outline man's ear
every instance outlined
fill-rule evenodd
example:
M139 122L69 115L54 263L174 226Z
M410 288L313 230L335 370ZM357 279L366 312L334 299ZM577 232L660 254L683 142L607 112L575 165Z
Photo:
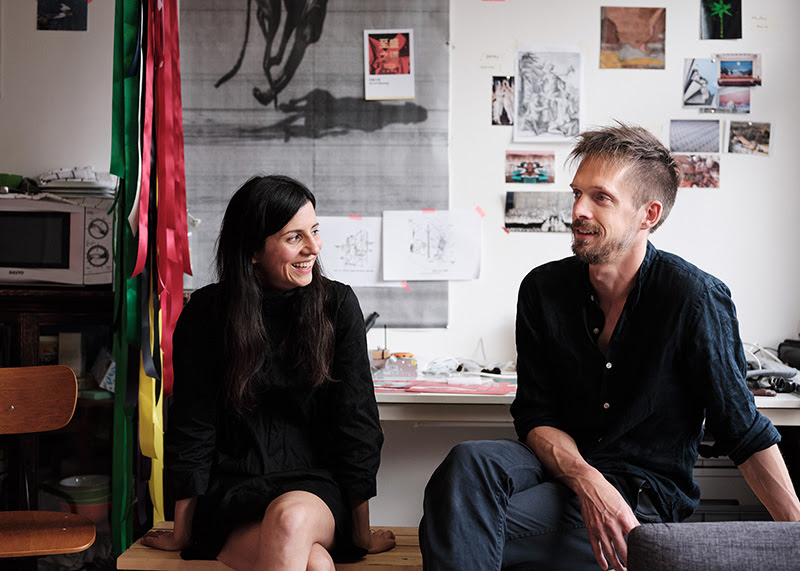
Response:
M649 230L659 222L663 210L663 206L661 202L656 200L653 200L643 206L644 210L644 219L640 228Z

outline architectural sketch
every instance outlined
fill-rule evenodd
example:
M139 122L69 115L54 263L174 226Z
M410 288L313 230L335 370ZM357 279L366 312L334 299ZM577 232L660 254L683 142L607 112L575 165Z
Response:
M580 86L582 66L582 57L580 51L535 51L531 49L521 49L517 56L517 65L515 102L514 141L560 140L565 141L578 134L580 127Z
M481 255L481 219L476 211L458 210L454 211L385 211L383 215L383 277L389 280L445 280L474 279L479 276Z
M323 247L320 255L325 274L330 278L354 286L394 286L399 284L383 283L381 275L381 218L354 216L344 217L318 216Z
M455 254L453 245L454 233L453 225L441 218L426 217L415 219L409 219L411 238L410 248L411 260L422 268L434 271L440 271L455 263Z

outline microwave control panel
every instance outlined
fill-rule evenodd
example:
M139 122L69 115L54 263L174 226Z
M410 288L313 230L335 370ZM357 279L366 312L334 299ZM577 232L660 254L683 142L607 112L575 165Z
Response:
M108 213L108 205L86 205L84 215L85 230L84 235L84 285L111 283L113 270L112 260L113 234L112 217Z

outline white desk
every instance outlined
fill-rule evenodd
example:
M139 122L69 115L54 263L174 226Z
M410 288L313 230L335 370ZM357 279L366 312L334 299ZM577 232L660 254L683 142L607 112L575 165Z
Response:
M509 410L514 395L488 395L417 393L376 393L381 421L405 421L438 423L511 424L512 420ZM756 404L760 412L770 419L777 426L800 426L800 395L793 393L785 393L770 397L755 397Z

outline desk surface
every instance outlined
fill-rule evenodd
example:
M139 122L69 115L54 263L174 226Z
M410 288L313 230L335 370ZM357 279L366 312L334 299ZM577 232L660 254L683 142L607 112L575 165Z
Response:
M387 421L457 422L480 423L511 423L511 417L508 409L515 395L442 394L438 393L399 393L376 393L381 419ZM800 426L800 394L792 393L784 393L771 397L754 397L759 411L771 420L777 426Z

